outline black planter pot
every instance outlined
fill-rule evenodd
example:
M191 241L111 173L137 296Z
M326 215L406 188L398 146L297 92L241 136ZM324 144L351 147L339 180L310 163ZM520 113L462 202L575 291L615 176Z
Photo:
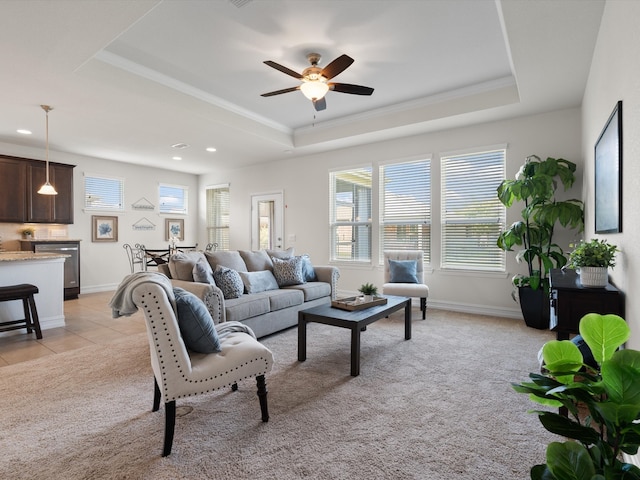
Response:
M527 326L538 329L549 329L550 315L550 303L548 295L546 295L544 289L533 290L531 287L519 287L519 299L522 313Z

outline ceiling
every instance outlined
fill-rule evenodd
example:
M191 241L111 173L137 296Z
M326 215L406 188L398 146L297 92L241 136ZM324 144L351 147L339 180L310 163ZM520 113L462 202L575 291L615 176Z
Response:
M581 105L605 0L241 0L22 0L0 0L0 56L3 66L0 75L0 142L42 148L45 142L43 103L54 107L49 116L50 147L57 161L63 152L153 166L199 174L222 168L231 168L469 124ZM266 98L259 94L295 86L300 82L262 63L268 59L301 73L308 65L306 55L312 51L322 54L321 67L345 53L356 61L333 81L374 87L372 97L330 92L326 95L327 109L318 113L300 91ZM33 135L20 135L16 129L30 129ZM179 143L190 145L182 150L171 147Z

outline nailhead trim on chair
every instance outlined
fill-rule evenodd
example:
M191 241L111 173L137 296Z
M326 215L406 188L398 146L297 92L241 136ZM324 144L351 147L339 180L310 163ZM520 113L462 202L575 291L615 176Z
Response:
M142 294L142 306L148 312L149 324L151 325L154 339L158 348L159 349L158 327L153 317L151 306L147 302L145 298L146 294ZM231 382L223 386L204 390L198 393L192 393L185 395L174 396L168 399L168 392L163 378L162 385L163 383L165 402L200 394L208 393L232 386L236 381ZM222 375L217 375L203 379L197 380L188 380L185 373L177 362L177 356L175 348L170 340L171 351L173 352L173 358L183 379L190 383L199 383L217 379ZM268 367L268 360L261 356L250 360L236 367L234 370L238 370L242 366L261 360L265 362L265 370L255 375L246 375L243 379L253 378L257 376L266 374ZM159 363L164 377L166 371L162 352L158 350ZM168 328L164 317L160 315L164 332L168 337ZM152 299L155 299L156 309L160 311L160 302L154 294ZM225 375L228 375L230 372L226 370Z

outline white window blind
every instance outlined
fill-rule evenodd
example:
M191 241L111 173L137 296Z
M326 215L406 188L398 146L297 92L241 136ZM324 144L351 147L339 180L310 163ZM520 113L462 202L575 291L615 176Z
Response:
M372 201L371 197L372 177L372 167L367 167L349 170L330 172L330 211L331 261L371 262L371 241Z
M380 260L382 263L384 250L423 250L425 263L430 263L431 238L431 196L430 159L410 162L385 165L380 167L380 190L381 194L380 207Z
M124 211L124 183L123 179L98 176L94 175L85 174L84 178L85 188L85 209L90 210Z
M208 239L208 243L218 243L218 250L229 250L230 246L229 234L230 228L230 194L228 184L223 186L209 187L206 190L207 231Z
M166 214L188 214L187 204L188 206L188 189L183 186L160 184L159 187L159 212Z
M505 149L499 149L490 151L441 157L442 169L442 268L469 269L496 271L505 271L505 253L496 244L497 237L504 228L506 221L506 210L497 197L496 189L505 176Z

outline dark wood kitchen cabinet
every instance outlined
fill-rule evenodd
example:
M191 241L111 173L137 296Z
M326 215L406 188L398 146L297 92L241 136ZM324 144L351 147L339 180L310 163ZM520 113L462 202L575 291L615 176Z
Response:
M557 340L569 339L570 334L578 334L579 323L582 317L588 313L615 314L624 317L624 298L622 294L616 287L609 283L604 287L599 288L589 287L583 287L575 270L569 269L551 269L550 274L550 291L551 301L550 329L557 332Z
M74 221L73 198L73 165L69 165L50 162L50 183L56 188L58 195L51 196L37 194L38 189L46 182L46 162L0 155L0 222L27 223L51 223L70 224Z

